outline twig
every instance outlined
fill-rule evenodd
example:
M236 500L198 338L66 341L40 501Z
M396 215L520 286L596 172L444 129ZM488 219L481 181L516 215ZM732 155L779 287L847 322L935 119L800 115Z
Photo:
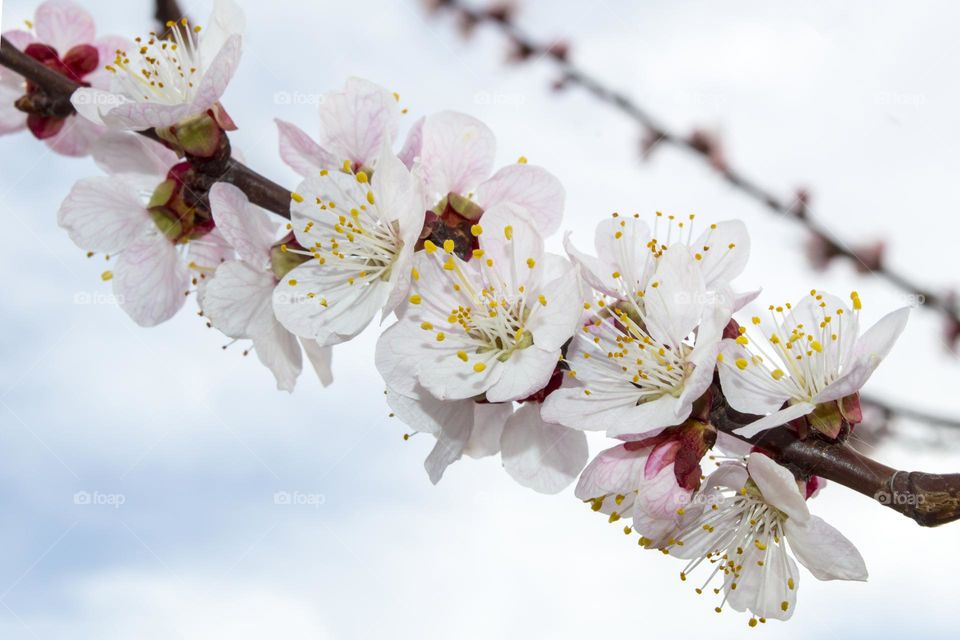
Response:
M832 255L848 259L861 271L872 273L913 297L914 301L941 313L952 326L960 326L960 310L950 296L938 293L888 266L878 257L871 259L855 250L845 241L811 218L804 202L783 199L751 177L725 163L717 163L712 155L714 149L696 136L684 136L672 131L626 94L611 87L571 62L567 47L536 41L517 26L509 12L474 9L461 0L433 0L434 8L454 11L466 25L488 23L503 33L515 47L518 59L549 58L559 66L563 74L561 83L579 86L600 101L613 107L644 128L650 134L650 144L666 144L686 150L708 162L735 189L760 203L771 212L799 223L829 248Z
M898 471L864 456L845 443L832 444L812 436L802 440L789 428L779 427L761 433L748 441L756 447L770 453L781 463L804 475L816 475L850 488L914 520L922 526L936 526L960 519L960 474L940 474ZM711 413L711 421L719 430L730 433L757 418L740 414L721 403Z
M5 38L0 37L0 65L10 69L27 79L38 88L54 103L59 105L64 116L74 112L69 98L80 85L48 68L16 48ZM290 218L289 208L291 192L261 175L243 164L231 158L225 171L218 171L212 174L207 170L208 177L233 184L243 191L254 204L285 218ZM158 140L153 130L138 132L154 140ZM195 169L205 171L204 165L197 163Z

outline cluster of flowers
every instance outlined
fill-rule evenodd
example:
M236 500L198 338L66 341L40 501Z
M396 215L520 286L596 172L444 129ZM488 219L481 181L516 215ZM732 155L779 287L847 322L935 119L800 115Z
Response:
M434 483L460 458L500 455L504 468L521 486L556 494L577 480L575 494L613 522L629 518L625 533L638 535L640 544L686 560L681 579L705 562L709 573L699 593L719 574L724 605L754 614L749 623L792 616L799 579L795 557L818 579L865 580L866 568L856 548L830 525L810 514L806 503L824 483L816 477L797 477L752 443L763 430L782 426L834 440L861 421L858 392L903 330L909 310L895 311L861 334L857 293L848 302L818 291L740 322L732 318L758 296L731 288L750 256L746 226L734 220L707 225L696 234L694 217L656 216L652 227L638 217L614 214L597 225L594 256L564 238L565 256L547 252L544 240L560 227L566 194L556 177L523 159L494 172L495 138L485 124L467 115L445 111L418 119L398 151L399 96L367 81L353 79L321 100L319 142L289 122L278 121L281 158L304 179L291 195L291 220L284 230L236 186L211 180L196 167L224 152L224 132L236 127L219 102L240 58L243 18L233 2L218 0L209 30L172 23L168 32L125 44L93 45L92 20L71 2L48 1L37 11L36 36L23 32L14 39L31 57L89 84L72 98L78 115L38 123L49 116L4 111L0 121L8 132L24 126L65 154L90 153L107 175L77 182L61 207L58 220L81 249L118 256L113 270L105 273L133 321L151 326L173 317L193 290L208 322L231 338L248 340L281 389L292 390L305 354L325 383L330 383L331 347L359 336L375 318L397 320L380 335L375 356L392 411L410 427L437 439L424 465ZM718 432L710 420L717 405L751 416L735 433ZM586 431L601 431L618 443L590 461ZM37 89L3 73L3 105ZM152 130L163 144L130 132ZM701 466L705 458L717 462L707 476Z

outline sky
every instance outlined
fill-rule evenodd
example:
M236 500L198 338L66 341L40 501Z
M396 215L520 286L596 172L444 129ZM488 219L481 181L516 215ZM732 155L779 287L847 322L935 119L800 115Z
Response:
M193 299L176 319L154 329L138 329L112 302L101 258L87 259L56 225L57 208L75 180L98 173L92 162L54 156L27 134L0 139L0 268L0 513L0 637L93 639L246 638L570 638L677 633L740 637L749 616L712 610L716 603L679 580L680 562L646 551L567 492L545 497L515 485L495 459L459 462L435 488L421 467L431 443L426 435L403 441L404 425L389 417L373 362L374 329L334 352L335 385L327 390L305 374L292 395L276 391L269 373L197 318ZM569 38L577 63L632 96L680 132L706 126L722 134L729 160L784 196L801 186L811 188L813 214L836 234L854 241L887 240L891 265L939 290L957 286L954 240L960 230L956 115L960 101L956 3L829 2L656 2L523 0L519 21L538 38ZM762 303L796 300L811 288L860 293L867 323L911 300L842 264L817 274L805 265L802 230L732 190L696 159L667 147L640 163L636 126L579 91L553 93L550 62L504 67L504 41L484 28L464 43L449 20L427 19L416 0L370 0L362 3L237 0L249 15L243 62L223 102L241 128L231 138L251 166L285 186L297 181L276 155L275 116L316 132L316 98L355 74L396 90L409 111L404 129L420 114L454 108L480 117L497 133L499 166L524 155L558 175L568 190L564 227L582 247L590 246L594 225L613 211L695 213L705 222L741 217L752 235L752 261L738 283L743 289L763 286ZM822 583L803 572L796 614L788 623L769 622L760 632L774 638L955 638L954 581L960 570L958 525L926 530L840 486L830 485L809 506L858 545L870 570L869 583ZM959 416L958 360L945 350L937 316L919 307L900 342L866 389L877 396ZM861 450L894 467L941 472L960 471L958 436L898 421L893 439ZM102 32L132 36L150 30L151 2L87 2ZM3 0L2 29L17 27L35 10L33 1ZM183 5L202 22L211 3L191 0ZM547 242L559 252L559 233Z

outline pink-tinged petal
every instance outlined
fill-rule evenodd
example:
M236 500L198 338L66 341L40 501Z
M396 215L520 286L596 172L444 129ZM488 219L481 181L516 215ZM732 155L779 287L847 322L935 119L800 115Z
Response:
M123 105L130 109L136 106L134 102L124 96L105 90L94 88L81 87L75 91L70 98L71 103L79 116L84 118L95 124L105 125L107 119L105 115Z
M66 0L48 0L37 8L35 16L34 27L39 40L54 47L63 54L76 45L94 43L96 32L94 21L91 15L77 3Z
M565 273L558 278L547 284L539 291L547 305L538 300L531 311L526 327L533 336L535 345L546 350L559 349L572 337L579 327L584 304L578 270L565 261Z
M305 132L291 123L279 119L275 119L279 135L279 153L284 162L291 168L303 177L311 177L316 175L320 170L333 168L339 165L331 154L321 147Z
M887 314L861 336L853 348L850 363L840 378L829 385L820 392L814 400L819 403L838 399L859 391L882 361L888 354L904 329L908 320L910 311L908 306Z
M583 471L575 491L576 497L582 500L588 500L608 495L626 495L635 491L642 481L647 458L651 448L642 449L637 451L629 450L622 444L600 452Z
M515 351L508 360L499 367L503 370L498 381L487 389L487 399L492 402L505 402L519 400L526 398L545 387L549 381L558 362L561 354L559 349L549 351L533 346L528 348Z
M541 493L550 494L558 493L574 481L588 460L588 447L585 434L560 425L543 422L541 417L539 404L530 402L523 405L506 423L501 442L501 456L505 470L520 484Z
M420 155L422 146L422 132L425 118L421 116L410 129L404 144L398 156L408 169L413 170L414 166Z
M491 175L493 167L496 145L493 133L485 124L473 117L458 113L446 111L427 117L422 129L421 165L428 192L432 195L444 195L451 192L466 195Z
M249 339L256 336L272 334L275 321L272 306L272 296L275 283L271 274L240 261L231 261L220 264L213 277L206 285L199 299L200 307L204 314L216 328L229 337L240 339Z
M30 32L22 30L10 30L2 33L2 36L8 40L12 45L23 52L29 45L37 42L37 38ZM3 67L0 71L0 78L4 74L13 74L13 72Z
M680 515L677 511L685 508L689 505L693 492L680 486L677 482L673 464L668 464L651 476L649 472L651 465L648 461L644 479L638 486L634 510L634 528L639 534L651 539L653 546L659 546L664 543L671 532L675 531L680 522Z
M283 328L275 319L271 324L267 332L259 334L252 338L254 351L259 361L273 374L276 381L278 390L292 392L302 369L302 350L297 338Z
M70 117L66 121L62 129L54 136L45 140L48 147L55 152L62 155L72 157L82 157L88 155L99 139L107 132L106 128L79 117Z
M863 558L853 543L833 527L817 516L811 516L806 522L798 522L791 518L785 524L785 533L791 549L799 561L819 580L846 580L867 581L868 572Z
M219 101L223 96L238 67L242 53L242 35L235 33L227 37L223 46L216 55L201 79L196 95L193 101L193 115L205 112ZM176 124L176 120L168 124Z
M224 238L218 229L213 229L212 231L197 239L190 241L188 248L188 264L192 264L202 273L215 270L218 266L227 261L234 260L236 256L232 248Z
M399 120L399 109L396 98L383 87L359 78L350 78L343 89L326 95L320 106L321 144L335 156L337 166L348 160L356 166L374 167L384 145L390 146L396 137Z
M495 455L501 451L501 439L506 422L514 413L513 403L494 404L490 403L474 403L474 423L470 438L464 450L465 454L475 459Z
M136 174L154 177L157 185L164 181L168 172L178 161L175 152L158 143L137 134L129 132L108 132L99 139L92 149L92 155L99 168L109 174Z
M422 190L410 171L392 151L388 143L384 142L377 159L376 170L372 179L371 186L376 195L376 205L386 219L399 225L401 238L405 246L412 248L419 238L425 221L425 203Z
M114 293L118 298L122 309L140 326L154 326L171 318L184 305L189 279L189 273L175 246L160 233L149 233L120 254L114 274Z
M729 283L741 274L747 263L750 252L750 239L745 224L739 220L730 220L716 224L702 232L691 246L692 250L701 256L699 264L707 290L712 290Z
M136 190L124 181L104 177L82 179L75 184L62 204L58 213L58 224L67 231L72 241L79 247L89 251L113 253L123 250L140 239L153 224Z
M99 63L97 69L82 79L96 89L106 90L110 89L114 74L107 70L106 66L112 63L115 59L118 51L130 51L134 44L127 39L117 36L105 36L92 43L98 53Z
M14 106L15 101L24 95L25 89L23 80L14 74L0 75L0 135L5 135L21 131L26 127L27 115Z
M323 387L329 387L334 381L332 366L332 361L333 347L322 347L312 340L300 338L300 342L307 357L317 376Z
M669 249L661 259L652 281L646 289L645 301L647 330L654 339L663 344L676 347L689 335L700 322L705 304L705 289L702 276L697 266L697 261L687 248L681 245L676 245Z
M516 164L502 168L477 188L476 201L484 209L488 209L496 205L506 203L517 205L529 216L531 222L545 238L558 229L562 220L565 200L565 190L556 177L541 167L524 164Z
M767 503L786 514L793 520L799 523L806 522L810 516L806 501L798 486L795 478L792 473L769 457L759 452L755 452L750 455L747 464L747 468L751 478L757 485Z
M226 240L236 251L240 258L259 270L263 270L269 264L271 248L276 236L277 224L271 221L267 213L249 202L247 196L238 188L228 183L218 182L211 187L209 196L212 214L217 228Z

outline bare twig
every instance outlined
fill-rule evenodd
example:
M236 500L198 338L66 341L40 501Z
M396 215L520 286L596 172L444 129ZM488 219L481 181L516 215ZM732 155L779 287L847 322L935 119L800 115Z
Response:
M211 168L201 163L194 164L197 170L206 173L212 180L221 180L233 184L243 191L254 204L283 217L289 218L290 191L266 178L239 162L231 158L224 169L219 169L211 173ZM0 64L16 72L28 80L40 90L54 103L60 106L63 115L68 115L74 111L69 99L79 85L68 78L53 71L19 50L5 38L0 38ZM159 140L152 130L139 133L154 140Z
M560 69L563 77L558 84L579 86L600 101L614 108L641 126L648 134L648 146L665 144L683 149L703 159L737 190L760 203L772 213L792 220L802 225L828 248L831 255L849 260L861 271L873 273L912 297L915 302L942 314L952 326L960 326L960 310L951 296L939 293L887 265L879 256L868 257L811 218L803 198L784 199L749 176L723 162L717 162L712 145L704 144L699 135L685 136L672 131L628 95L610 86L570 61L568 47L536 40L516 25L510 12L483 10L470 7L464 0L433 0L433 8L454 11L462 24L474 25L486 23L499 30L511 42L515 52L514 59L551 59Z

